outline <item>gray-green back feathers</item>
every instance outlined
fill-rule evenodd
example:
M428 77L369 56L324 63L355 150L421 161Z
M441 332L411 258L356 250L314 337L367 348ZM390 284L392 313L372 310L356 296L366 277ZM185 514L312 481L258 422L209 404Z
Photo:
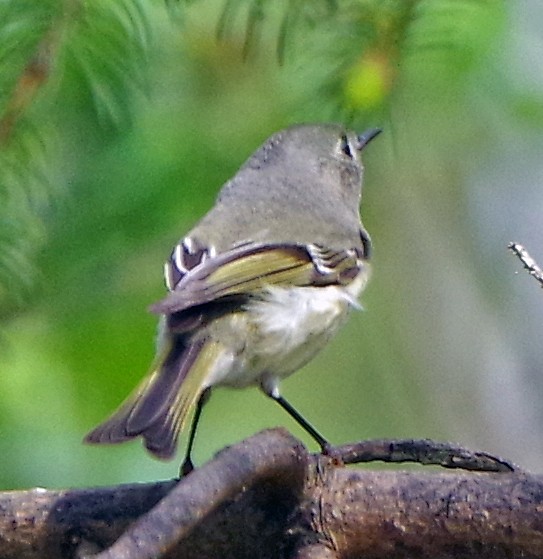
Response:
M358 137L339 125L321 124L294 126L271 136L247 161L233 178L222 188L215 206L188 235L214 247L220 252L242 242L291 242L320 244L329 248L340 248L359 245L361 225L359 211L363 168L357 147Z

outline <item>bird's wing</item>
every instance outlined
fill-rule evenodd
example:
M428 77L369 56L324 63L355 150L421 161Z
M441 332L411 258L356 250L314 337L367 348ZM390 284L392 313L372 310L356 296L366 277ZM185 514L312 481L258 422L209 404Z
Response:
M163 314L172 314L228 297L252 294L272 285L307 286L314 285L349 284L358 274L364 265L360 253L357 249L333 250L317 245L278 243L273 244L247 243L215 255L213 249L186 239L174 249L171 259L166 263L165 274L170 293L162 300L151 307L152 312Z

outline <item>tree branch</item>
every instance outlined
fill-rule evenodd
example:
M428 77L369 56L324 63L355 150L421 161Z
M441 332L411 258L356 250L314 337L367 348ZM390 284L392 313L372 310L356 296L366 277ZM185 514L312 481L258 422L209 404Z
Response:
M101 551L95 559L192 558L256 558L337 559L346 557L443 558L493 558L508 557L543 558L543 477L516 472L500 473L429 473L394 471L364 471L337 466L338 456L310 455L299 442L281 429L263 432L222 451L211 461L182 480L107 488L58 491L35 490L0 493L0 532L3 559L89 557Z

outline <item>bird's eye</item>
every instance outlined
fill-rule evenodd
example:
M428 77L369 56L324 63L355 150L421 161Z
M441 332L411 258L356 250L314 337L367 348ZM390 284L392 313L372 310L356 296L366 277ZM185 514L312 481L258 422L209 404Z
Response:
M344 133L341 138L340 148L342 152L343 153L352 160L354 158L354 154L350 143L347 136Z

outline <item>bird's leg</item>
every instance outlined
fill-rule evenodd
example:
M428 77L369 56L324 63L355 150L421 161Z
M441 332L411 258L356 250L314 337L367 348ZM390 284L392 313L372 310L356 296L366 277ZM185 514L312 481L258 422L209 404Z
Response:
M180 468L180 477L184 477L194 470L194 466L191 457L193 447L198 424L200 419L203 407L209 399L211 394L211 388L209 387L203 391L198 400L191 425L187 447L184 460Z
M263 389L266 394L275 401L319 444L322 454L327 454L331 446L329 442L290 404L285 398L281 396L276 386L271 386L269 387L263 384Z

